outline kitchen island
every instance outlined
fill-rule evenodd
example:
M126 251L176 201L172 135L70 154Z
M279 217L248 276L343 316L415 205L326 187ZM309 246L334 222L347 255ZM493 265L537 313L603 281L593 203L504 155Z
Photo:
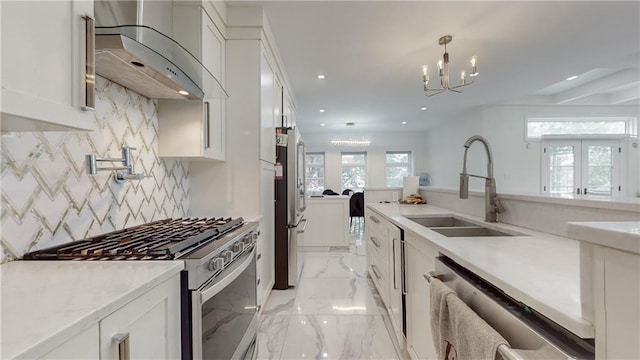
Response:
M582 305L589 302L593 294L584 292L581 283L585 277L581 275L581 253L579 241L500 223L487 223L481 218L430 205L367 204L367 230L372 222L370 216L381 217L380 222L387 222L403 231L404 238L409 240L409 259L419 250L428 255L445 255L503 291L509 296L550 319L581 338L595 338L595 325L586 319L594 317L584 312L590 308ZM515 236L447 237L405 217L453 215L490 229L511 233ZM412 291L416 293L416 283L412 279L416 274L408 273L409 297ZM407 330L411 332L411 301L407 299ZM411 335L407 334L408 348L419 342L431 341L420 338L411 340ZM393 279L397 277L391 264L388 276ZM417 358L426 353L417 351ZM387 263L394 264L401 262L392 260ZM399 251L388 251L396 256ZM427 266L419 271L429 271ZM381 241L374 239L374 246ZM422 306L429 302L424 298ZM409 263L409 272L414 268ZM378 266L385 265L383 260ZM376 278L375 269L372 277Z

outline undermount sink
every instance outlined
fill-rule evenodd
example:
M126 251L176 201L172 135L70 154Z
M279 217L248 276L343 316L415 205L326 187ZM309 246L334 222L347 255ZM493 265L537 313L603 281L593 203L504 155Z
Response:
M430 229L441 234L448 237L477 237L508 236L516 236L522 234L516 234L508 233L488 228L476 226L474 227L468 227L446 228L432 228Z
M479 224L450 215L440 215L438 216L404 216L405 218L414 222L431 230L439 233L447 237L482 237L505 236L522 236L526 235L514 232L506 232L485 227Z
M450 216L431 216L427 217L423 216L403 216L412 221L425 227L431 228L436 227L460 227L477 226L479 225L456 217Z

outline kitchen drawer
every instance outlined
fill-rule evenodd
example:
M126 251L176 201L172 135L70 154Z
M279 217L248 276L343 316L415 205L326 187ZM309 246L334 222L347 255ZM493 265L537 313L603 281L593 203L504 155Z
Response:
M391 280L388 273L388 265L383 260L377 252L373 251L369 253L368 270L373 282L377 289L384 303L387 304L389 303L389 284Z
M380 264L387 268L389 263L389 246L387 237L383 235L376 232L369 232L367 240L367 249L371 249L371 253L375 253L380 259Z
M376 231L381 234L386 233L386 224L389 222L382 216L373 211L367 212L365 221L367 225L372 231Z

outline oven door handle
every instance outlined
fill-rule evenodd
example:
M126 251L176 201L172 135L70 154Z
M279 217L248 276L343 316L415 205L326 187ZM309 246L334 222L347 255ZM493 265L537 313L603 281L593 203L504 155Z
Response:
M255 247L254 247L244 261L237 267L223 277L223 279L210 287L200 292L201 305L206 302L231 283L241 275L246 268L250 265L253 260L255 256Z

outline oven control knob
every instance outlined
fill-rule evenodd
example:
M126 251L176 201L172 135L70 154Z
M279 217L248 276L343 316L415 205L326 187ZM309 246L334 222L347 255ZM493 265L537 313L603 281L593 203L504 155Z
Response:
M234 255L233 251L228 250L224 250L226 251L223 251L221 255L222 255L223 258L225 263L230 263L233 259L233 255Z
M252 232L251 234L251 238L252 236L253 240L257 240L260 233L258 230L257 232Z
M235 243L234 243L232 248L234 253L239 253L243 251L244 249L244 245L243 241L239 241Z
M249 235L244 236L242 240L242 243L245 245L250 245L254 240L252 234L247 234Z
M224 260L222 257L216 257L218 258L211 259L211 260L208 265L208 269L211 271L218 271L223 269L225 261Z

